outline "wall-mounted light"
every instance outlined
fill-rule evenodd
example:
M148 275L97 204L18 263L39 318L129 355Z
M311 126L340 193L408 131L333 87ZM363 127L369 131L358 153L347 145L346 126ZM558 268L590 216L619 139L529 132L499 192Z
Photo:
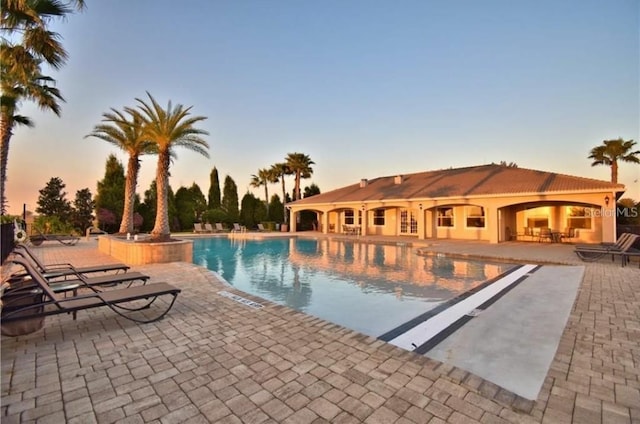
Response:
M423 208L423 204L421 203L418 205L420 210L424 209Z
M610 198L607 194L604 199L606 207L607 205L608 207L610 200Z
M362 204L361 208L363 212L365 209L365 204Z

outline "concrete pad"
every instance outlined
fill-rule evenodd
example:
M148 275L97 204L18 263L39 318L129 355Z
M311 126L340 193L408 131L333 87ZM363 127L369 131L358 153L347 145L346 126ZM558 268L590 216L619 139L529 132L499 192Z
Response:
M537 398L555 354L585 271L584 266L543 266L496 302L430 351L425 356L462 368L490 381L527 399L533 400Z

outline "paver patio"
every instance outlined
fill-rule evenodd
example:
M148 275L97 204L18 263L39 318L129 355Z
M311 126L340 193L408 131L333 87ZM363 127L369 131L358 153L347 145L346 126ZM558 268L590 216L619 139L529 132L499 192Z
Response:
M640 270L637 263L625 267L605 260L586 265L585 276L553 362L537 401L528 401L470 373L287 308L245 294L237 293L267 306L257 310L217 294L222 290L233 291L208 271L189 262L140 266L133 269L151 275L153 281L167 281L183 289L173 309L161 322L138 325L118 317L106 308L79 312L76 322L69 316L48 317L44 329L32 335L12 338L2 336L2 422L141 423L219 422L224 423L347 423L351 422L380 423L496 423L513 422L640 423ZM578 263L569 246L528 243L490 244L440 241L426 249L444 252L547 262ZM73 247L46 244L36 250L46 262L71 262L80 266L115 262L111 257L98 253L96 241L84 241Z

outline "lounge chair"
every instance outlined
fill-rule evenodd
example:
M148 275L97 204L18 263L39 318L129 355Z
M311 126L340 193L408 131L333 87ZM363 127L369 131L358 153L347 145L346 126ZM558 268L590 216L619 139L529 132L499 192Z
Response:
M224 232L225 230L222 223L215 223L215 228L216 232Z
M259 233L260 232L265 232L267 231L262 223L258 223L257 225Z
M33 286L3 293L3 307L1 313L2 324L24 320L37 319L45 316L64 313L72 313L75 320L75 313L81 310L105 306L124 318L141 323L147 323L156 321L164 317L172 307L181 290L167 283L155 283L142 286L130 287L105 291L101 291L85 281L84 277L80 278L81 288L86 289L89 293L78 293L71 296L62 296L54 292L47 282L26 258L17 257L11 260L14 264L22 266L32 279ZM150 308L155 301L164 296L173 296L168 306L158 314L150 318L145 316L137 317L131 314ZM23 303L14 301L27 297L33 297L35 293L38 301ZM138 304L132 305L128 302L144 300L142 305Z
M22 256L27 256L33 261L36 266L36 269L42 273L47 278L61 277L67 275L73 275L79 273L84 275L102 272L109 272L113 271L117 273L121 271L126 272L131 268L129 266L121 263L94 266L76 267L69 263L64 263L44 264L32 250L27 246L23 244L20 244L15 247L13 252Z
M209 233L213 233L215 231L211 223L205 223L204 226L205 232Z
M194 223L194 233L204 233L206 232L205 228L204 228L202 223Z
M14 262L19 259L21 263L26 262L38 273L43 280L53 287L54 291L62 291L75 290L85 283L94 286L102 286L115 285L123 283L128 283L130 287L134 282L139 281L145 284L149 280L150 276L137 272L129 272L117 274L108 274L92 277L88 277L71 266L70 271L62 275L55 272L51 274L41 272L36 262L22 250L16 250L14 253L15 258L11 260ZM22 282L32 276L28 272L19 272L13 274L5 280L11 284Z
M624 233L620 235L615 243L590 244L579 244L575 246L574 250L601 250L620 249L621 247L632 234L633 233Z
M616 255L621 255L622 265L623 267L628 259L629 252L632 252L632 247L635 242L640 236L633 234L629 234L621 244L617 243L611 246L603 246L599 248L587 249L589 248L577 248L574 250L578 257L584 261L589 262L593 262L605 256L610 254L613 262Z
M56 234L47 234L43 233L36 229L35 230L37 234L29 236L28 241L35 246L39 246L45 241L56 241L64 245L72 246L76 244L80 239L80 237L72 235Z
M246 232L246 227L244 226L239 225L238 223L234 223L233 226L232 233L242 233Z

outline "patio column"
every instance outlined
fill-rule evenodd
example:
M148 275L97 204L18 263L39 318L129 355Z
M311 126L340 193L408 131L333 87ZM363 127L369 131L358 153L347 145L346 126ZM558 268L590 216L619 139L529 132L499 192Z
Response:
M329 226L329 212L327 211L323 213L322 218L322 233L324 234L328 234Z
M614 243L616 240L616 205L614 196L609 196L608 199L614 199L613 201L609 200L609 204L605 204L601 205L602 215L601 213L602 229L602 242Z
M361 209L362 213L361 231L361 235L363 235L363 236L367 235L368 221L368 211L365 207L364 204Z
M486 216L485 221L485 230L488 231L489 237L489 242L493 244L499 242L500 229L498 228L499 224L498 213L498 208L493 208L485 207L485 212Z
M418 239L423 240L421 239L425 239L426 227L425 223L426 225L425 218L426 214L421 203L418 207L418 214L417 225Z
M292 209L291 208L290 223L289 221L290 228L290 232L296 232L297 221L298 213L300 213L296 211Z

